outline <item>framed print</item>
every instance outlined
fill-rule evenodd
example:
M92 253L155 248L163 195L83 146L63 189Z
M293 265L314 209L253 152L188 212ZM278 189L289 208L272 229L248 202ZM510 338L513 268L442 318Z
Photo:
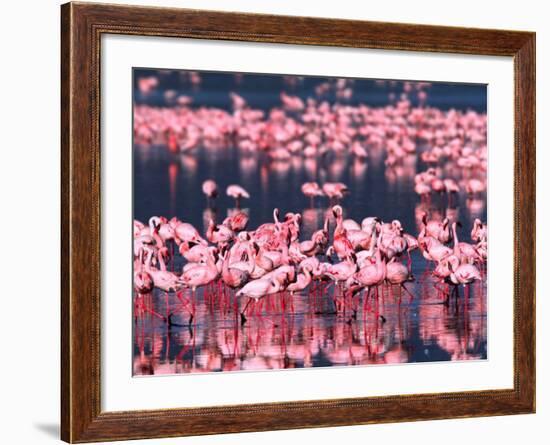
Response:
M110 5L69 3L62 6L62 395L62 440L84 442L528 413L535 411L535 37L534 33Z

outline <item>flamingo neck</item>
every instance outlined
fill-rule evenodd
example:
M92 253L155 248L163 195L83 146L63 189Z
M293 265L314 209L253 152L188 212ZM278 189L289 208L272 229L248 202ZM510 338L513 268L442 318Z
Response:
M343 226L343 218L341 214L338 214L336 218L336 227L334 233L334 237L335 237L346 234L346 230Z
M165 271L167 270L166 265L164 259L164 254L159 253L158 256L159 263L160 269L160 270Z
M152 250L148 252L148 254L147 258L145 262L145 270L149 272L152 268L151 264L153 255L153 251Z
M454 243L454 252L458 257L459 251L459 242L456 227L456 223L453 223L452 228Z
M280 223L278 217L278 213L277 209L274 209L273 216L274 222L278 227Z
M289 263L289 247L287 243L285 242L283 242L282 251L282 255L281 259L282 263L287 264Z

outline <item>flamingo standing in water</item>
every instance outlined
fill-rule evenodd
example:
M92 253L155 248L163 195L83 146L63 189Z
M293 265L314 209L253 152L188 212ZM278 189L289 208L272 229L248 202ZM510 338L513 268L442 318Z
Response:
M410 291L405 287L405 283L410 281L414 281L413 277L410 273L408 267L398 261L392 261L386 264L386 279L390 284L394 285L398 285L408 293L412 300L414 298Z
M210 208L211 205L215 199L218 195L218 187L215 181L210 179L203 181L202 188L202 192L204 193L207 198L207 203Z
M192 289L192 298L193 304L188 324L191 324L194 316L194 305L196 290L199 287L205 286L211 283L218 278L219 273L212 254L206 255L206 264L196 264L195 266L185 268L180 278L180 282L186 286Z
M419 236L419 238L423 235L429 236L434 238L443 244L449 243L452 238L452 234L450 230L450 222L448 218L445 218L442 222L434 219L430 220L427 219L427 213L423 211L421 219L424 229Z
M178 221L172 221L171 223L174 228L176 236L176 243L179 244L182 242L193 243L207 245L207 242L203 239L198 231L192 224L184 222Z
M140 295L148 294L152 291L154 287L154 283L152 278L150 274L145 270L144 266L143 257L146 248L141 248L139 254L139 258L135 261L134 266L134 288L136 292Z
M316 231L312 236L310 240L306 240L299 243L297 243L299 252L307 257L311 257L316 255L322 252L326 246L328 239L328 219L325 225L325 229Z
M243 287L249 280L251 271L236 267L230 267L230 256L227 251L223 260L222 271L221 277L224 283L231 288L234 289Z
M153 290L154 286L153 280L151 276L147 271L144 270L134 271L134 288L139 295L149 294Z
M227 197L228 196L234 199L235 199L235 204L236 208L240 208L240 200L244 198L249 200L250 196L250 195L244 188L239 185L233 184L234 185L229 185L226 190Z
M155 287L165 292L166 310L166 317L163 318L165 322L171 323L171 315L168 303L169 299L169 292L176 292L183 288L183 284L175 273L167 271L164 259L164 254L168 252L165 247L159 251L157 256L160 266L160 270L153 267L151 263L155 252L151 249L148 255L145 266L145 270L150 276Z
M291 295L294 295L295 292L301 291L307 288L311 282L312 278L311 274L312 270L312 266L306 263L302 268L302 272L297 274L296 280L288 285L286 290L290 292Z
M466 191L469 197L473 197L485 191L486 187L485 182L482 181L478 179L473 178L469 180L468 180L466 184Z
M429 261L433 261L437 263L453 253L453 250L439 242L438 240L430 236L424 236L419 239L419 246L425 259Z
M333 215L336 220L336 225L334 233L334 240L330 249L329 247L330 252L334 251L340 259L347 258L350 254L354 252L353 246L347 237L347 232L343 225L343 215L342 206L337 205L332 208Z
M212 243L222 247L229 244L235 238L235 233L228 227L224 225L216 225L212 219L209 221L208 228L206 234L206 238Z
M344 198L344 194L349 191L348 187L343 183L333 183L327 182L322 186L322 190L325 195L330 199L330 205L341 200Z
M458 299L458 286L462 285L466 290L468 285L472 283L476 280L481 280L481 276L480 272L478 268L472 264L467 263L458 265L460 266L454 268L451 262L448 262L449 275L446 279L448 283L454 285L454 292L457 299ZM450 293L447 293L446 299L443 304L448 305L450 297Z
M228 227L234 232L240 232L246 229L249 219L249 215L242 211L238 211L229 216L223 220L223 225Z
M463 262L482 262L482 258L478 252L476 246L465 242L460 242L458 238L457 231L457 227L462 227L461 222L454 222L452 225L453 236L454 240L454 254Z
M153 290L155 286L152 276L145 268L143 254L149 248L142 248L139 253L139 257L134 264L134 281L133 279L134 289L138 296L136 300L136 309L148 312L166 322L166 318L147 306L144 300L144 296L150 294Z
M364 304L364 310L366 310L366 303L373 288L376 290L376 294L378 297L378 286L384 283L386 276L386 267L382 259L380 250L376 249L374 256L371 256L366 259L366 264L361 267L352 277L352 281L359 284L360 288L366 288L367 292ZM386 321L384 316L380 315L382 323ZM353 293L353 284L351 289Z
M453 197L459 193L460 192L460 188L456 181L452 179L448 178L443 180L444 184L446 193L447 193L449 205L453 203Z
M171 292L175 292L179 290L183 287L183 284L175 273L167 271L163 253L157 254L160 266L160 270L153 267L151 263L155 252L151 249L145 264L145 271L147 271L153 280L155 287L161 289L167 293Z
M474 221L473 227L471 233L471 238L473 241L478 243L486 240L487 238L487 226L481 222L482 221L478 218L477 217Z
M280 273L269 276L268 278L262 278L255 280L249 282L237 292L236 297L248 297L248 300L245 306L241 312L241 325L245 324L247 320L245 316L245 312L251 301L257 302L260 299L268 295L274 294L282 290L286 281L287 277L286 273L283 274Z
M467 263L459 265L456 269L453 269L452 265L453 264L449 263L449 268L451 272L450 277L451 282L456 285L461 285L465 286L477 280L481 280L481 275L479 269L475 265Z
M410 274L410 271L411 273L412 263L411 252L419 248L419 244L417 238L407 233L403 233L403 235L402 235L405 239L407 243L407 266Z
M301 189L302 193L307 197L310 199L310 206L313 207L314 205L314 201L315 197L324 196L324 192L323 191L317 182L307 182L303 184L302 183Z

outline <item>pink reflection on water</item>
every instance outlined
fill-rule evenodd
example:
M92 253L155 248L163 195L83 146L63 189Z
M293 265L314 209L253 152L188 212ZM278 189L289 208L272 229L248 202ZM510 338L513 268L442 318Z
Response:
M152 375L247 370L251 371L311 367L404 363L418 361L460 360L485 358L486 352L486 315L485 311L486 285L480 282L461 292L460 298L448 306L441 304L443 295L434 287L435 283L429 272L421 270L417 261L416 266L419 279L413 286L419 297L411 302L408 296L397 287L380 286L377 299L373 292L368 300L363 294L357 319L350 324L350 312L345 310L337 314L333 312L333 291L314 284L301 295L278 294L266 297L263 310L256 309L245 326L241 328L238 315L242 305L228 289L216 283L197 295L195 318L189 326L186 312L178 309L179 299L171 297L169 303L172 310L176 309L173 326L169 327L157 318L147 313L137 318L134 331L134 375ZM165 312L164 295L156 291L149 302L160 314ZM191 291L185 291L182 295L183 301L191 299ZM384 314L385 322L381 322L376 314Z

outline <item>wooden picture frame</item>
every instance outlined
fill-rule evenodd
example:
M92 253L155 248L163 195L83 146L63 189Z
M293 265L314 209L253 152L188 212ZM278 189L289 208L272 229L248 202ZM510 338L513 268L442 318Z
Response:
M235 13L68 2L61 7L61 111L61 171L62 268L61 293L61 438L69 443L303 428L434 419L533 413L535 406L535 34L528 32L476 29ZM293 44L506 56L513 56L515 75L515 113L514 330L514 389L258 404L201 408L119 412L102 412L100 400L100 181L100 75L101 39L102 34L119 34L284 43Z

